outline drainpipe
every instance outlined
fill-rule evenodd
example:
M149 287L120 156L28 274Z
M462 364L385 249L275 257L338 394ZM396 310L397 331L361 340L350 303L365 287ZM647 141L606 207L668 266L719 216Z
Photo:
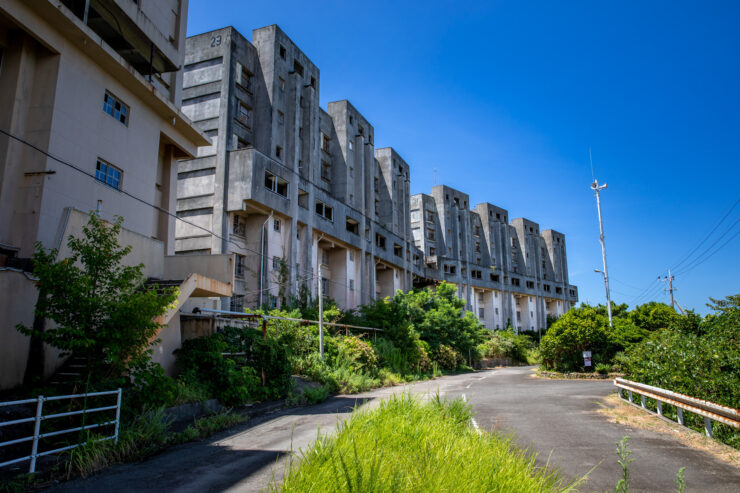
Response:
M265 229L266 225L273 216L274 212L275 211L271 211L270 214L263 224L261 230L261 244L260 267L260 281L259 285L260 289L259 296L259 308L261 309L263 306L263 285L264 275L265 253L265 239L266 233Z

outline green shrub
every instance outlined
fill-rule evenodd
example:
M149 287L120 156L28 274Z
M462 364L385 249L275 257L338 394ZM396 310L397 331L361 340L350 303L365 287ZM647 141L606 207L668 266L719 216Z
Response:
M190 371L181 373L176 380L176 385L172 404L176 405L201 402L208 400L210 397L208 386L197 377L191 369Z
M374 374L378 368L378 358L371 345L358 337L354 336L348 336L340 339L339 344L339 356L349 362L353 368L359 371Z
M128 412L138 412L143 409L154 409L171 405L174 399L177 387L174 379L168 376L159 363L143 362L130 370L131 382L126 392L124 402Z
M528 359L528 354L534 346L532 340L528 335L518 334L510 330L501 330L493 332L488 340L482 344L478 346L478 352L482 357L491 358L509 358L516 362L527 363Z
M463 357L459 353L449 346L442 344L433 351L433 358L443 370L456 370L464 361Z
M595 371L598 373L603 375L607 375L611 370L611 365L603 363L596 364Z
M740 314L740 294L720 301L712 300L715 313L707 316L697 329L689 332L673 330L657 330L647 340L626 350L623 364L626 378L734 408L740 407ZM740 449L740 433L722 425L715 424L715 437L735 447ZM691 413L685 413L686 423L700 430L703 421ZM671 409L667 414L676 412Z
M608 324L608 319L588 305L577 308L571 309L553 324L542 339L540 346L540 352L543 364L547 368L562 371L576 371L584 369L582 351L591 351L594 364L609 362L617 351L621 348L613 331Z
M227 405L239 405L257 397L260 380L255 369L246 366L238 367L235 361L224 357L221 353L233 351L220 333L184 341L180 349L176 350L177 363L182 372L197 376L199 382L206 386L210 395Z

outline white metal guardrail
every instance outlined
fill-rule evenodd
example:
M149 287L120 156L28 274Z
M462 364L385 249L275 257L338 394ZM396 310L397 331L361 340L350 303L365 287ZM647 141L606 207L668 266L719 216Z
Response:
M678 424L684 425L683 411L685 410L703 417L706 435L712 438L712 422L716 421L740 430L740 410L710 402L656 387L616 377L614 383L618 390L620 398L624 398L623 391L627 391L629 402L634 404L633 393L641 395L641 407L647 410L645 398L650 398L656 400L657 414L663 416L662 403L670 404L676 407Z
M0 407L15 406L36 403L36 409L35 416L0 422L0 427L30 423L34 423L34 430L33 435L6 441L0 443L1 447L27 442L32 442L30 455L17 458L0 463L0 467L30 460L29 473L35 472L37 458L57 453L75 448L85 444L86 442L71 445L41 452L38 451L40 440L46 438L73 432L108 426L114 426L113 435L102 437L101 440L114 440L117 444L119 431L122 389L107 391L82 394L76 394L46 397L41 395L34 399L0 402ZM116 405L111 405L45 415L43 414L45 402L103 396L116 395ZM41 428L42 422L51 419L79 415L88 415L93 413L109 411L115 410L115 419L93 424L42 433Z

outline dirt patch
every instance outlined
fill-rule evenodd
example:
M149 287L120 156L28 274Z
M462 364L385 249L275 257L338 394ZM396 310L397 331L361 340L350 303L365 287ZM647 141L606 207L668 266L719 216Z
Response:
M665 435L689 447L707 452L719 459L736 467L740 467L740 451L716 441L698 432L654 415L635 406L624 402L617 394L613 394L604 399L602 406L597 412L603 415L611 422L651 431Z

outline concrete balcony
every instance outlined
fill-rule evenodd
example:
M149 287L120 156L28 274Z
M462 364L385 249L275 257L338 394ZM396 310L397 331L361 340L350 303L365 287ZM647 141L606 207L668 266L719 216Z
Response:
M253 148L230 151L228 158L229 162L227 212L246 211L248 202L259 204L266 210L274 210L286 215L290 215L291 203L290 198L294 195L298 177L289 169L280 163L266 156Z

